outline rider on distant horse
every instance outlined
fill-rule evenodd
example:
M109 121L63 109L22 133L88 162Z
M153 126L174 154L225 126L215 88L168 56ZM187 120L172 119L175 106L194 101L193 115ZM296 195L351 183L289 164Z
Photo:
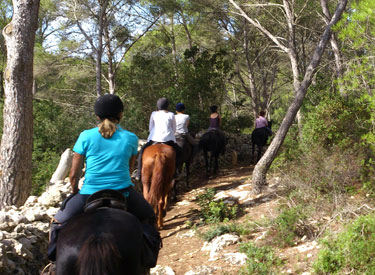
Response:
M176 130L176 124L175 115L171 112L168 111L169 101L165 98L160 98L157 102L158 111L153 111L150 118L149 127L149 131L150 133L147 140L148 141L141 149L138 156L138 167L137 171L136 180L140 180L141 176L142 164L142 156L145 149L152 144L157 142L166 144L171 146L175 149L176 153L176 163L180 156L180 149L176 143L176 139L174 134Z
M198 143L195 140L190 134L188 130L188 128L190 121L190 116L186 114L184 114L185 106L183 103L178 103L176 106L176 113L175 117L176 123L176 128L175 135L176 137L180 135L185 136L189 143L194 146Z
M255 128L257 129L264 128L267 132L268 136L270 136L272 135L272 131L271 130L268 126L269 126L268 123L267 119L265 117L265 113L264 111L260 111L259 115L255 122Z
M220 129L222 121L221 117L217 111L218 107L215 105L211 106L210 105L211 116L210 114L209 126L208 131L215 130L220 131Z
M110 94L105 94L97 99L95 106L95 112L100 122L98 127L83 131L76 142L73 149L74 153L71 171L69 175L73 194L69 196L55 216L55 220L51 225L50 241L48 249L48 256L50 260L55 261L57 234L62 225L66 223L72 217L82 213L86 200L91 194L104 189L110 189L120 191L127 199L127 211L133 214L141 221L144 231L145 238L159 241L157 249L160 249L161 240L160 235L156 229L156 220L154 212L152 208L142 195L135 190L131 181L130 172L134 164L137 152L138 142L138 137L134 134L122 128L119 123L123 115L124 106L121 100L118 96ZM85 181L80 191L78 188L78 184L84 158L86 162Z

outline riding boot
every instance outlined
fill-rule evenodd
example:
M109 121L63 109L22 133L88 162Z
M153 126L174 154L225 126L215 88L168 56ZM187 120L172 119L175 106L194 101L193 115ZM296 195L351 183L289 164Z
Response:
M142 221L143 232L144 238L143 259L143 263L146 267L151 268L156 266L159 251L162 247L162 240L159 232L158 232L155 220L145 219L147 220Z
M63 224L58 222L58 221L53 218L50 225L49 239L48 250L47 248L48 259L52 261L53 263L56 259L56 254L57 240L58 234Z

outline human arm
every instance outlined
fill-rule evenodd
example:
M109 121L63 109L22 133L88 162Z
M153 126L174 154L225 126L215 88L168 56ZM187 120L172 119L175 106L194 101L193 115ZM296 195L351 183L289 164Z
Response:
M219 125L220 129L222 125L222 119L220 115L218 113Z
M72 165L71 169L70 170L69 177L73 194L77 194L79 190L78 187L79 180L82 173L82 168L84 157L84 156L75 152L73 156Z
M129 160L129 165L130 175L134 169L134 167L137 155L132 155Z
M172 130L174 134L176 131L176 121L175 116L173 113L172 126Z
M153 119L154 113L153 111L150 117L149 126L149 131L151 134L153 127L154 129L154 120Z

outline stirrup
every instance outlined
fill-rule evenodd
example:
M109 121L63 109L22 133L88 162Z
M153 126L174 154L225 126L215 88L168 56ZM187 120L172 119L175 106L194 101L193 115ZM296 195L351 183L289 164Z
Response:
M55 266L55 262L51 262L47 264L43 269L40 274L41 275L54 275L56 273Z

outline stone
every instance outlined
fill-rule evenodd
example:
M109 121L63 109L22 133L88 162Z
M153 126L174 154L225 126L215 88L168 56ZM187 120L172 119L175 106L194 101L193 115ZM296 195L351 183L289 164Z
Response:
M163 266L157 265L157 266L151 269L150 272L151 275L175 275L175 273L172 268L167 266Z

